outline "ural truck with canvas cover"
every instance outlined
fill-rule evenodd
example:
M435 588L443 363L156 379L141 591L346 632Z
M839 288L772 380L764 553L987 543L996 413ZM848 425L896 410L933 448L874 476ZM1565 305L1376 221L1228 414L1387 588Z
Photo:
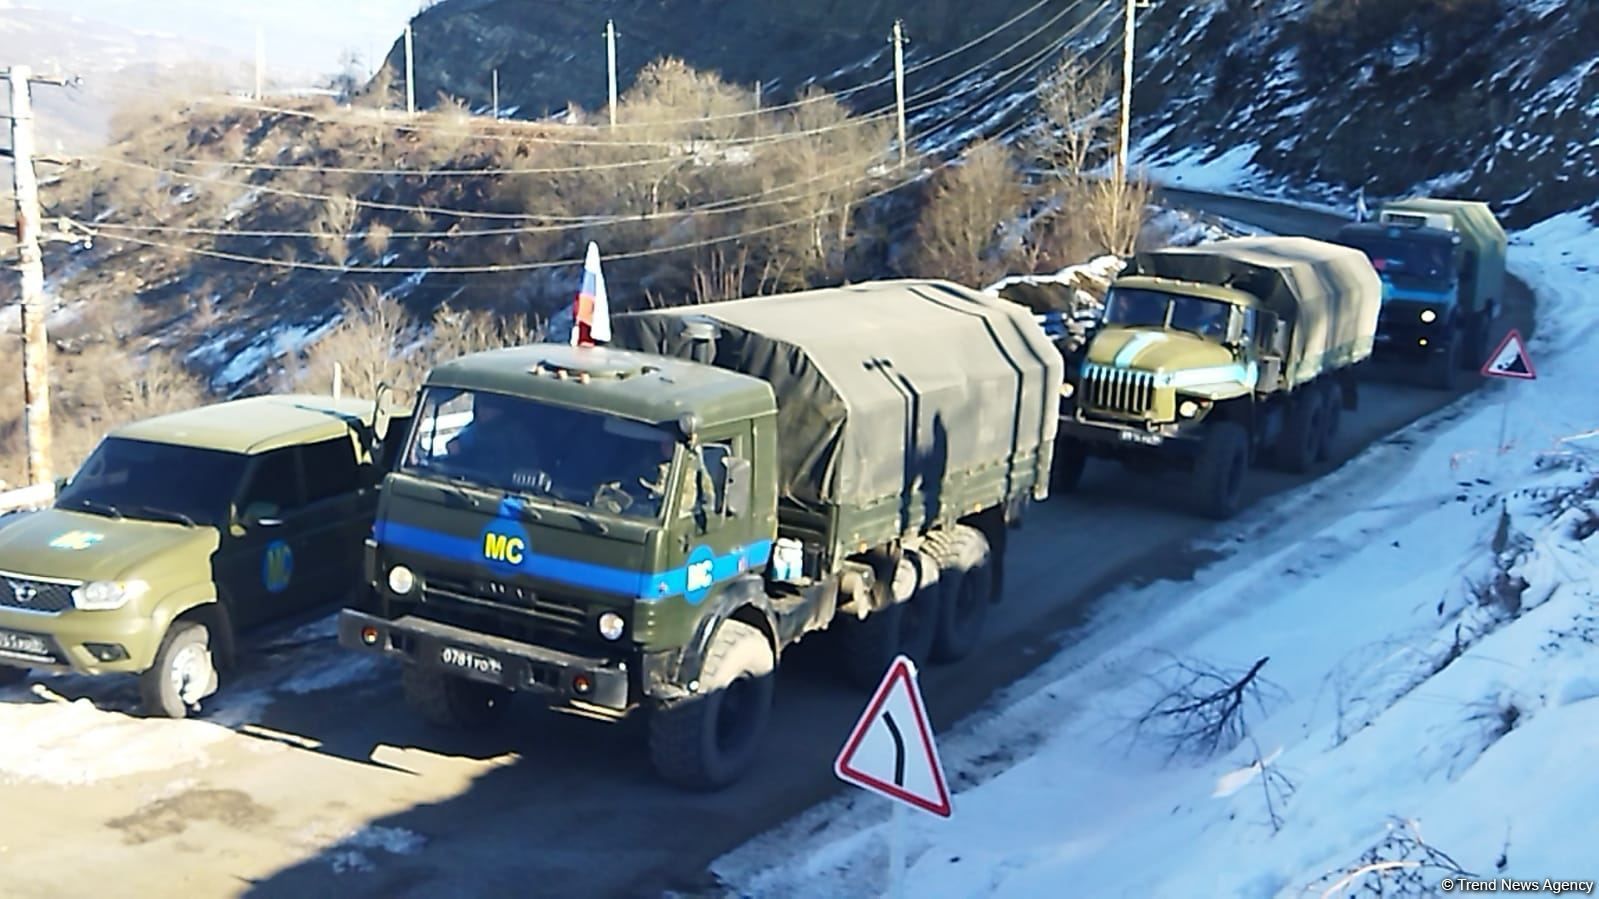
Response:
M893 281L617 316L611 322L615 345L588 348L548 344L474 354L437 367L426 379L403 457L385 483L367 564L374 588L369 607L342 612L339 633L343 646L399 657L409 703L436 724L480 727L498 716L513 691L538 694L555 709L610 720L647 712L651 758L660 775L685 787L714 788L733 782L757 759L781 652L809 632L830 629L843 668L858 682L874 683L897 652L950 662L974 650L990 603L999 599L1005 537L1029 499L1045 499L1059 409L1060 358L1025 308L937 281Z
M1138 254L1108 292L1102 317L1077 377L1062 388L1067 397L1055 456L1055 486L1058 491L1074 490L1089 456L1121 459L1132 468L1173 467L1191 469L1199 505L1211 517L1228 518L1240 507L1242 481L1249 463L1264 452L1289 471L1303 471L1326 457L1342 411L1357 406L1355 366L1371 355L1381 288L1370 262L1357 250L1301 237L1239 238Z
M1381 205L1376 222L1349 224L1339 231L1338 242L1365 251L1382 280L1383 298L1375 350L1375 360L1420 363L1427 382L1438 389L1454 389L1459 373L1475 371L1483 365L1497 335L1493 329L1504 295L1507 236L1488 206L1480 202L1418 198Z

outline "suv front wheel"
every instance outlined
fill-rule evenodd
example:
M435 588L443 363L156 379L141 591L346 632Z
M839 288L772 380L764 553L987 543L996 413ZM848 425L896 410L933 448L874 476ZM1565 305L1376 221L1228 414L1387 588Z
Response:
M209 629L204 625L194 621L178 621L169 629L156 655L153 665L141 675L140 681L143 709L150 715L179 719L198 709L199 701L215 692L218 685L218 678L211 646Z

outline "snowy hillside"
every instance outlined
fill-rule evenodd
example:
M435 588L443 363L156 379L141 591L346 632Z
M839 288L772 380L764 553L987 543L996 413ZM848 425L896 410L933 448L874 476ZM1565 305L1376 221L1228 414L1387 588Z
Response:
M1225 558L1188 582L1128 590L1105 605L1116 612L1083 628L1084 638L978 716L939 738L955 797L951 821L919 817L910 824L908 894L920 897L1056 897L1065 883L1084 895L1138 897L1351 895L1433 895L1448 877L1590 880L1596 876L1589 813L1599 794L1591 759L1599 747L1599 460L1591 399L1591 347L1599 332L1594 228L1570 214L1515 235L1511 268L1539 291L1540 336L1530 344L1538 379L1490 388L1375 446L1310 489L1258 507L1215 547ZM718 874L741 896L861 895L884 887L886 801L853 790L719 861ZM1257 678L1238 694L1237 733L1220 727L1218 752L1207 752L1205 727L1220 722L1213 705L1199 716L1160 714L1227 687L1263 658Z

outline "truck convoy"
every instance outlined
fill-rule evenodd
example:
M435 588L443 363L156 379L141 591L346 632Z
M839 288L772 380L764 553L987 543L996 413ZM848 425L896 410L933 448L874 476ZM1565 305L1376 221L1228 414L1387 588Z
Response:
M1382 279L1383 299L1376 344L1376 360L1418 364L1427 383L1439 389L1454 389L1460 371L1474 371L1484 364L1495 335L1492 330L1503 300L1507 235L1485 203L1417 197L1380 206L1376 222L1353 223L1342 228L1336 241L1366 253Z
M482 727L501 714L512 692L535 693L555 709L607 720L646 713L652 764L666 780L709 790L732 783L754 764L773 702L775 669L784 651L811 631L834 630L840 665L858 681L877 679L896 651L951 662L974 651L990 604L1000 598L1007 528L1017 526L1027 502L1046 498L1059 410L1062 360L1026 308L939 281L888 281L763 298L625 314L611 319L615 344L596 348L546 344L474 354L436 367L426 380L402 455L386 481L365 559L371 597L339 615L342 646L400 658L407 701L427 719L449 726Z
M1358 250L1301 237L1258 237L1138 253L1109 289L1101 320L1075 378L1061 389L1066 396L1055 456L1054 485L1059 493L1074 490L1090 456L1120 459L1135 470L1173 467L1191 470L1197 502L1205 514L1224 520L1239 509L1245 472L1251 462L1264 455L1290 471L1303 472L1326 457L1342 411L1357 405L1356 366L1372 354L1382 288L1372 264Z

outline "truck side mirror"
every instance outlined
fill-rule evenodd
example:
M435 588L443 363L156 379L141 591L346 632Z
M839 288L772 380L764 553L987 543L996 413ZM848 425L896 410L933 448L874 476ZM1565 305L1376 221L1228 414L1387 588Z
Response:
M1227 347L1236 349L1243 344L1244 318L1242 313L1235 309L1229 314L1226 331L1225 342Z
M54 480L54 491L58 495L65 489L69 482L69 477L59 477Z
M730 456L725 461L725 484L724 488L725 506L728 514L735 517L741 516L748 511L752 501L752 465L748 460Z

